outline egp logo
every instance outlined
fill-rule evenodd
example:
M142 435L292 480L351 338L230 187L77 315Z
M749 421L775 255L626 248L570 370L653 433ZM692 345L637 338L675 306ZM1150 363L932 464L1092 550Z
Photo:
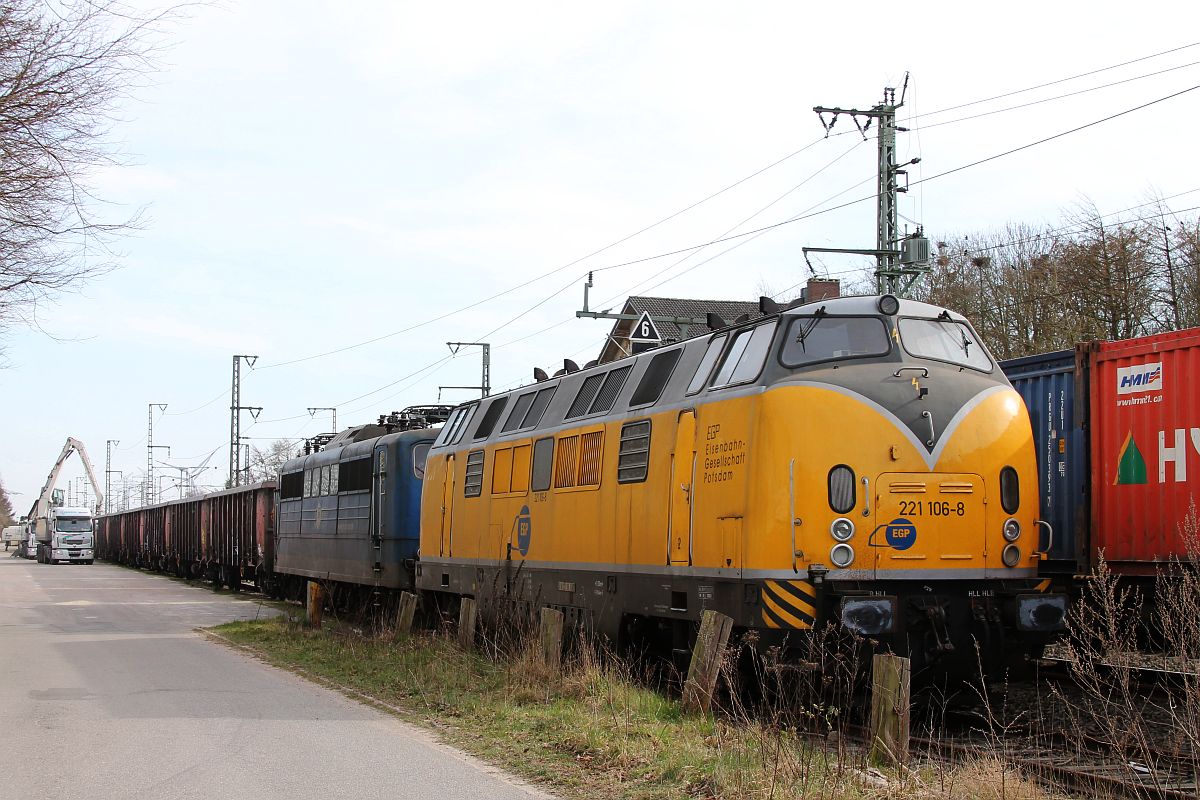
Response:
M1162 390L1163 368L1162 362L1154 362L1117 369L1117 394L1129 394Z
M903 518L896 518L886 526L885 533L886 540L889 546L896 550L906 550L912 547L917 537L917 531L915 526L910 520Z
M532 530L531 516L528 506L523 506L516 520L517 536L517 540L518 548L522 556L526 556L529 550Z

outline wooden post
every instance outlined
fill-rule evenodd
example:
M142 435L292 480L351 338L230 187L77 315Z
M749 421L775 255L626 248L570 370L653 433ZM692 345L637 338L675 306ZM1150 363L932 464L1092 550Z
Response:
M458 635L460 647L469 651L473 649L475 633L477 610L476 601L472 598L464 597L461 601L458 628Z
M711 705L721 664L721 658L729 638L733 621L729 616L707 609L702 615L701 625L694 648L684 689L682 701L685 709L707 713Z
M910 664L909 659L893 655L874 655L872 666L871 733L871 759L893 765L907 762L909 748L910 720Z
M558 675L561 671L561 661L564 623L564 615L562 611L549 608L541 608L540 636L543 661L550 671Z
M397 614L396 625L393 635L394 639L398 639L407 636L411 631L416 608L417 598L415 594L408 592L401 592Z
M312 628L320 628L322 624L322 617L324 594L322 587L317 581L308 581L307 588L306 626Z

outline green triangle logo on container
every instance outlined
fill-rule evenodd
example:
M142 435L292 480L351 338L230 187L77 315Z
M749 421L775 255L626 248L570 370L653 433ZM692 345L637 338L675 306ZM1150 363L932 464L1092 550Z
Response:
M1147 484L1146 464L1130 432L1121 448L1116 479L1114 481L1114 485L1129 484Z

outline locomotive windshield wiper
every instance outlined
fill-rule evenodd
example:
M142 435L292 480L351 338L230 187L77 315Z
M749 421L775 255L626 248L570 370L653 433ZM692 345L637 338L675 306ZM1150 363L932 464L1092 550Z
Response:
M804 352L806 352L805 342L807 338L812 331L821 320L821 317L825 315L825 307L823 305L814 312L811 322L801 326L798 331L796 336L795 343L800 344Z

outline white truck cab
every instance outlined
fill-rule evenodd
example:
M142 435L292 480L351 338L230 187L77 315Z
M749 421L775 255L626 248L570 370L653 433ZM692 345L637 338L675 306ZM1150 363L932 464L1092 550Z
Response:
M49 541L43 543L43 558L47 563L70 562L92 563L94 559L94 543L93 520L91 512L88 508L74 507L53 507L48 517Z

